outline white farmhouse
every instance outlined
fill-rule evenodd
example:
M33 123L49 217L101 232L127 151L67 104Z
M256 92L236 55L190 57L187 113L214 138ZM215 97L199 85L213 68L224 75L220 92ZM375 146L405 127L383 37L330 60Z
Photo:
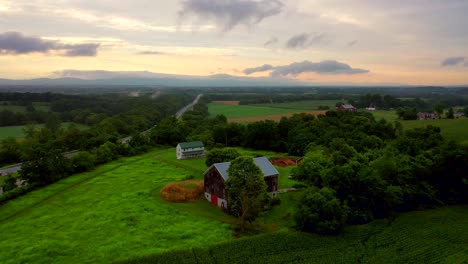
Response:
M205 151L203 143L200 141L196 141L192 142L186 142L180 143L177 145L176 152L177 159L187 159L204 157L205 155Z

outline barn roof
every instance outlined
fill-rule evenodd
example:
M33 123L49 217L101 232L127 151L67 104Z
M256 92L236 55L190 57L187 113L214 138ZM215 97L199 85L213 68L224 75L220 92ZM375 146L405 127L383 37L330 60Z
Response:
M196 141L192 142L185 142L179 143L179 144L181 148L182 149L195 148L204 147L203 143L200 141Z
M346 105L342 105L342 108L347 109L353 109L356 108L352 105L346 104L348 105L344 104Z
M253 159L255 164L259 167L264 175L264 177L269 177L279 175L279 173L276 169L270 162L267 158L263 157L258 157ZM219 174L220 173L224 180L226 180L230 177L227 171L230 165L230 162L224 162L222 163L216 163L212 165L218 170Z

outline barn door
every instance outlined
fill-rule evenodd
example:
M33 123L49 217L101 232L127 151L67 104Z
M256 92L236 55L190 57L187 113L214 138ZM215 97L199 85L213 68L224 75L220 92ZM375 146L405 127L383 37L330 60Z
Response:
M212 194L211 197L211 203L217 205L218 205L218 197L217 196Z

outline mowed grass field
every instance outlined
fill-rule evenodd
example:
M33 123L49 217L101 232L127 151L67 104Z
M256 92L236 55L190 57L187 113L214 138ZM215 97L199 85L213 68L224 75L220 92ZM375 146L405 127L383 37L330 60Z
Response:
M232 221L231 217L206 201L202 200L189 204L175 204L164 201L159 194L161 188L169 182L183 179L194 173L183 168L174 166L157 159L156 156L169 152L154 151L141 156L123 159L100 167L92 172L72 176L57 183L31 193L0 206L0 263L109 263L120 259L164 252L168 250L189 248L197 246L204 246L232 239L232 232L227 222Z
M2 140L8 138L20 138L24 137L24 134L23 129L27 126L8 126L4 127L0 127L0 140ZM87 129L88 127L84 125L72 123L63 123L61 127L66 128L73 124L79 129ZM43 127L43 124L38 124L37 127Z
M436 126L441 128L441 134L447 139L451 139L460 142L468 142L468 118L461 118L457 119L450 119L428 120L421 120L401 121L402 125L403 125L404 129L410 129L414 128L425 127L429 125Z
M394 221L380 220L364 225L347 227L343 234L337 237L302 233L289 230L284 230L222 243L214 246L173 252L128 260L121 263L240 263L244 264L271 263L423 263L442 263L459 264L466 263L468 256L468 206L454 206L430 210L413 212L402 214Z
M19 112L23 113L26 112L26 107L24 106L15 105L11 105L7 102L0 102L0 111L7 110L14 112ZM50 110L50 103L44 102L35 102L32 104L36 110L40 111L44 111L46 112ZM3 104L6 103L7 103L7 105Z
M296 113L307 113L315 115L322 114L325 112L323 111L311 110L295 108L281 108L265 106L239 105L226 105L222 104L210 103L208 106L209 113L213 116L220 114L222 114L226 116L229 122L238 122L242 123L259 121L266 120L270 120L279 121L283 117L289 117Z
M336 105L336 103L340 101L341 100L309 100L305 101L289 102L284 103L262 104L252 104L252 106L270 107L277 108L292 109L307 110L309 111L314 110L318 110L319 105L320 106L327 106L331 108L329 109L335 109Z

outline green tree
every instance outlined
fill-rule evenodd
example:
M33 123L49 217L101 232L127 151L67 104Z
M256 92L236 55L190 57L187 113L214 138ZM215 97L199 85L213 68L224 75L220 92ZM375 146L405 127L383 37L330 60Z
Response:
M206 156L205 164L209 167L215 163L226 162L232 161L241 155L236 149L232 148L222 148L224 149L215 148L207 153Z
M441 103L437 103L434 107L434 111L440 115L442 115L444 111L444 107L445 108L443 104Z
M339 199L335 195L334 191L329 188L325 187L321 189L315 188L309 189L299 202L294 215L294 219L298 228L304 231L315 232L321 234L336 234L340 233L344 226L347 218L346 207L342 205Z
M449 119L454 119L454 112L453 108L449 108L449 109L446 114L446 118Z
M226 189L228 193L229 209L231 214L239 218L239 220L241 231L245 230L246 221L252 222L263 209L268 202L267 186L264 180L264 176L260 168L256 165L251 157L241 156L232 161L228 169L229 177L226 183Z
M72 168L74 173L89 171L93 169L94 168L95 160L95 156L90 153L86 151L81 151L81 152L75 155L70 158Z

